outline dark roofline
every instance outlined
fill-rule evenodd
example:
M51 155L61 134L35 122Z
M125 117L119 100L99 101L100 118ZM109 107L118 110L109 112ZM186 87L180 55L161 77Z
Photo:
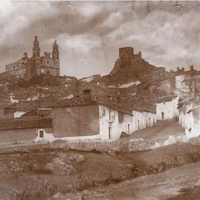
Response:
M69 104L63 105L57 105L51 106L48 108L53 108L51 109L56 108L61 108L68 107L83 106L94 105L98 105L98 103L94 101L92 101L87 103L81 102L74 104L72 103L74 102L69 102Z
M149 109L149 110L145 108L143 109L144 108L139 109L141 108L137 108L133 107L132 110L140 112L147 112L151 113L156 114L156 110L154 111L153 111Z
M177 98L179 96L172 95L174 96L168 96L159 98L154 100L154 101L156 104L160 103L169 102ZM164 100L164 101L163 102L163 100Z
M119 104L113 104L102 102L93 101L89 102L81 102L74 104L73 105L73 101L70 105L70 103L67 105L56 105L49 108L55 109L53 108L61 108L72 107L87 106L97 105L100 106L102 105L114 110L121 112L125 114L132 115L132 108L125 107Z
M112 104L108 103L98 103L98 105L102 105L114 110L118 111L119 112L133 116L132 111L133 109L130 107L126 107L122 105L118 104L116 104L110 103Z

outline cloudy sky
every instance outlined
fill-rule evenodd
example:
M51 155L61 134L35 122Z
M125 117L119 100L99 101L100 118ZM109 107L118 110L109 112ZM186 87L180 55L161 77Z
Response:
M112 1L108 2L94 1L71 2L53 1L0 1L0 72L4 71L5 65L16 60L20 59L25 51L31 56L32 54L32 43L35 35L37 35L40 42L41 54L45 51L51 51L53 42L56 39L59 45L61 64L61 74L73 76L80 78L94 74L99 74L104 75L109 73L113 67L115 62L118 57L118 50L120 47L133 46L136 53L142 51L143 58L152 64L159 67L162 66L168 70L183 67L187 68L191 65L200 70L200 2L180 2L180 6L176 6L176 2L157 2L153 1L145 2L126 2Z

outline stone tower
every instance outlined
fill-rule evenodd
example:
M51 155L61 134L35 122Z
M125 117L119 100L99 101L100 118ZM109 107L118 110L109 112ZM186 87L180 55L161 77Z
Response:
M59 67L59 48L57 43L55 39L54 45L53 43L52 53L52 57L56 66Z
M35 36L35 40L33 42L33 50L32 48L33 53L33 57L40 57L40 51L39 42L37 38L37 36Z
M130 66L131 60L132 59L134 58L134 49L131 47L122 47L124 48L120 48L119 51L119 61L118 59L119 67L122 69L124 69Z

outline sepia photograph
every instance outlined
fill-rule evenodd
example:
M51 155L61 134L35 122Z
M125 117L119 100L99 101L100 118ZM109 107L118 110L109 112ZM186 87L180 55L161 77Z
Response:
M121 0L99 1L19 0L1 0L0 5L0 165L0 200L196 200L200 199L200 11L200 1L180 1L160 1L127 1Z

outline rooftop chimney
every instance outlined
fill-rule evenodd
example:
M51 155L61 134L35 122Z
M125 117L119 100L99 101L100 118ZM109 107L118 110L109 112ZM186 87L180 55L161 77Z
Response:
M194 67L192 66L190 66L190 70L193 71L194 69Z
M178 66L177 69L178 72L180 70Z
M83 97L84 103L89 104L92 102L91 97L91 90L89 89L85 89L87 90L83 90Z

